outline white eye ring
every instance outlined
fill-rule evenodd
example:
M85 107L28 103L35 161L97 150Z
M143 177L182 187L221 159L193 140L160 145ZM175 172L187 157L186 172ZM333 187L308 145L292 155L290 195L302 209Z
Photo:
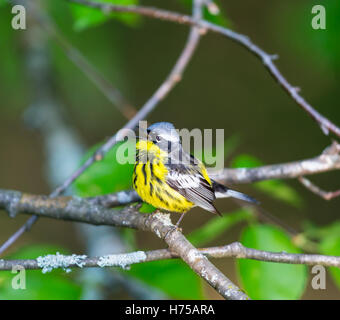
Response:
M158 142L161 140L161 137L158 135L157 134L156 139Z

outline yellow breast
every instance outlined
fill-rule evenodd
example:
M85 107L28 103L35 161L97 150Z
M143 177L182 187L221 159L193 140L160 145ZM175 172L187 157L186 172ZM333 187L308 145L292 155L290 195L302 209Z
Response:
M133 179L133 186L136 191L142 200L152 205L157 208L175 212L187 212L193 205L193 203L189 201L166 183L166 176L168 171L164 163L167 154L151 142L141 140L136 144L137 154L136 163L134 168ZM149 155L146 157L146 152Z

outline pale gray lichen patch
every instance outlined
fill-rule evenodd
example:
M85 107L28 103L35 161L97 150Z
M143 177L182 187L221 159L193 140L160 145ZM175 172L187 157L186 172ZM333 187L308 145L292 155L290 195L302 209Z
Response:
M11 218L13 218L17 215L18 211L17 207L21 199L22 194L21 193L17 191L5 190L1 190L2 192L0 202L3 202L5 204L5 208Z
M162 237L160 232L157 228L155 231L155 233L160 239Z
M170 216L170 214L158 212L157 211L154 215L154 218L156 218L162 222L164 226L173 226Z
M133 191L133 192L122 191L117 193L117 198L119 203L124 204L130 203L131 201L136 200L139 198L136 192Z
M80 268L84 266L85 262L83 261L88 257L85 255L76 255L74 254L70 256L63 255L58 252L54 255L51 255L41 256L37 258L37 262L39 267L42 268L42 273L44 273L51 272L53 269L62 268L64 271L69 272L71 271L70 266L76 265Z
M202 259L205 257L196 249L190 249L187 255L187 257L189 261L190 264L194 264L198 259Z
M119 254L107 255L99 258L98 263L97 263L99 267L120 267L124 269L128 267L132 264L141 262L145 261L147 257L144 251L139 251L131 253Z
M301 162L301 166L303 169L304 170L308 172L316 172L320 170L322 168L323 164L318 163L320 162L310 160L306 160ZM326 160L328 160L328 157L325 157Z
M84 200L85 199L78 196L73 196L71 201L69 201L68 206L67 204L66 210L70 209L72 211L78 211L88 215L91 212L91 216L95 216L100 215L102 208L103 207L94 204L88 201Z

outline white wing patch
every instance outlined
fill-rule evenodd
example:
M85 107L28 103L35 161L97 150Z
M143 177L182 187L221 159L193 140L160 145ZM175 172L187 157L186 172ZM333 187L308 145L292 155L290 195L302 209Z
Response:
M182 165L171 165L168 167L167 182L170 187L177 191L189 201L205 209L214 213L219 213L213 205L213 201L215 200L215 195L211 185L209 183L203 176L197 167L189 167Z
M199 188L200 184L200 178L195 175L184 174L177 171L172 171L168 173L168 179L170 179L176 181L176 185L180 188L186 189L187 188Z

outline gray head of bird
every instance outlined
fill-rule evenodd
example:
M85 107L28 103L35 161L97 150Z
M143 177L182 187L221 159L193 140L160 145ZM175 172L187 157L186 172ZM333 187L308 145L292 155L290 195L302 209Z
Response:
M181 147L181 142L180 137L173 124L168 122L160 122L152 124L148 127L147 132L148 136L148 140L154 143L161 149L169 152L176 150Z

